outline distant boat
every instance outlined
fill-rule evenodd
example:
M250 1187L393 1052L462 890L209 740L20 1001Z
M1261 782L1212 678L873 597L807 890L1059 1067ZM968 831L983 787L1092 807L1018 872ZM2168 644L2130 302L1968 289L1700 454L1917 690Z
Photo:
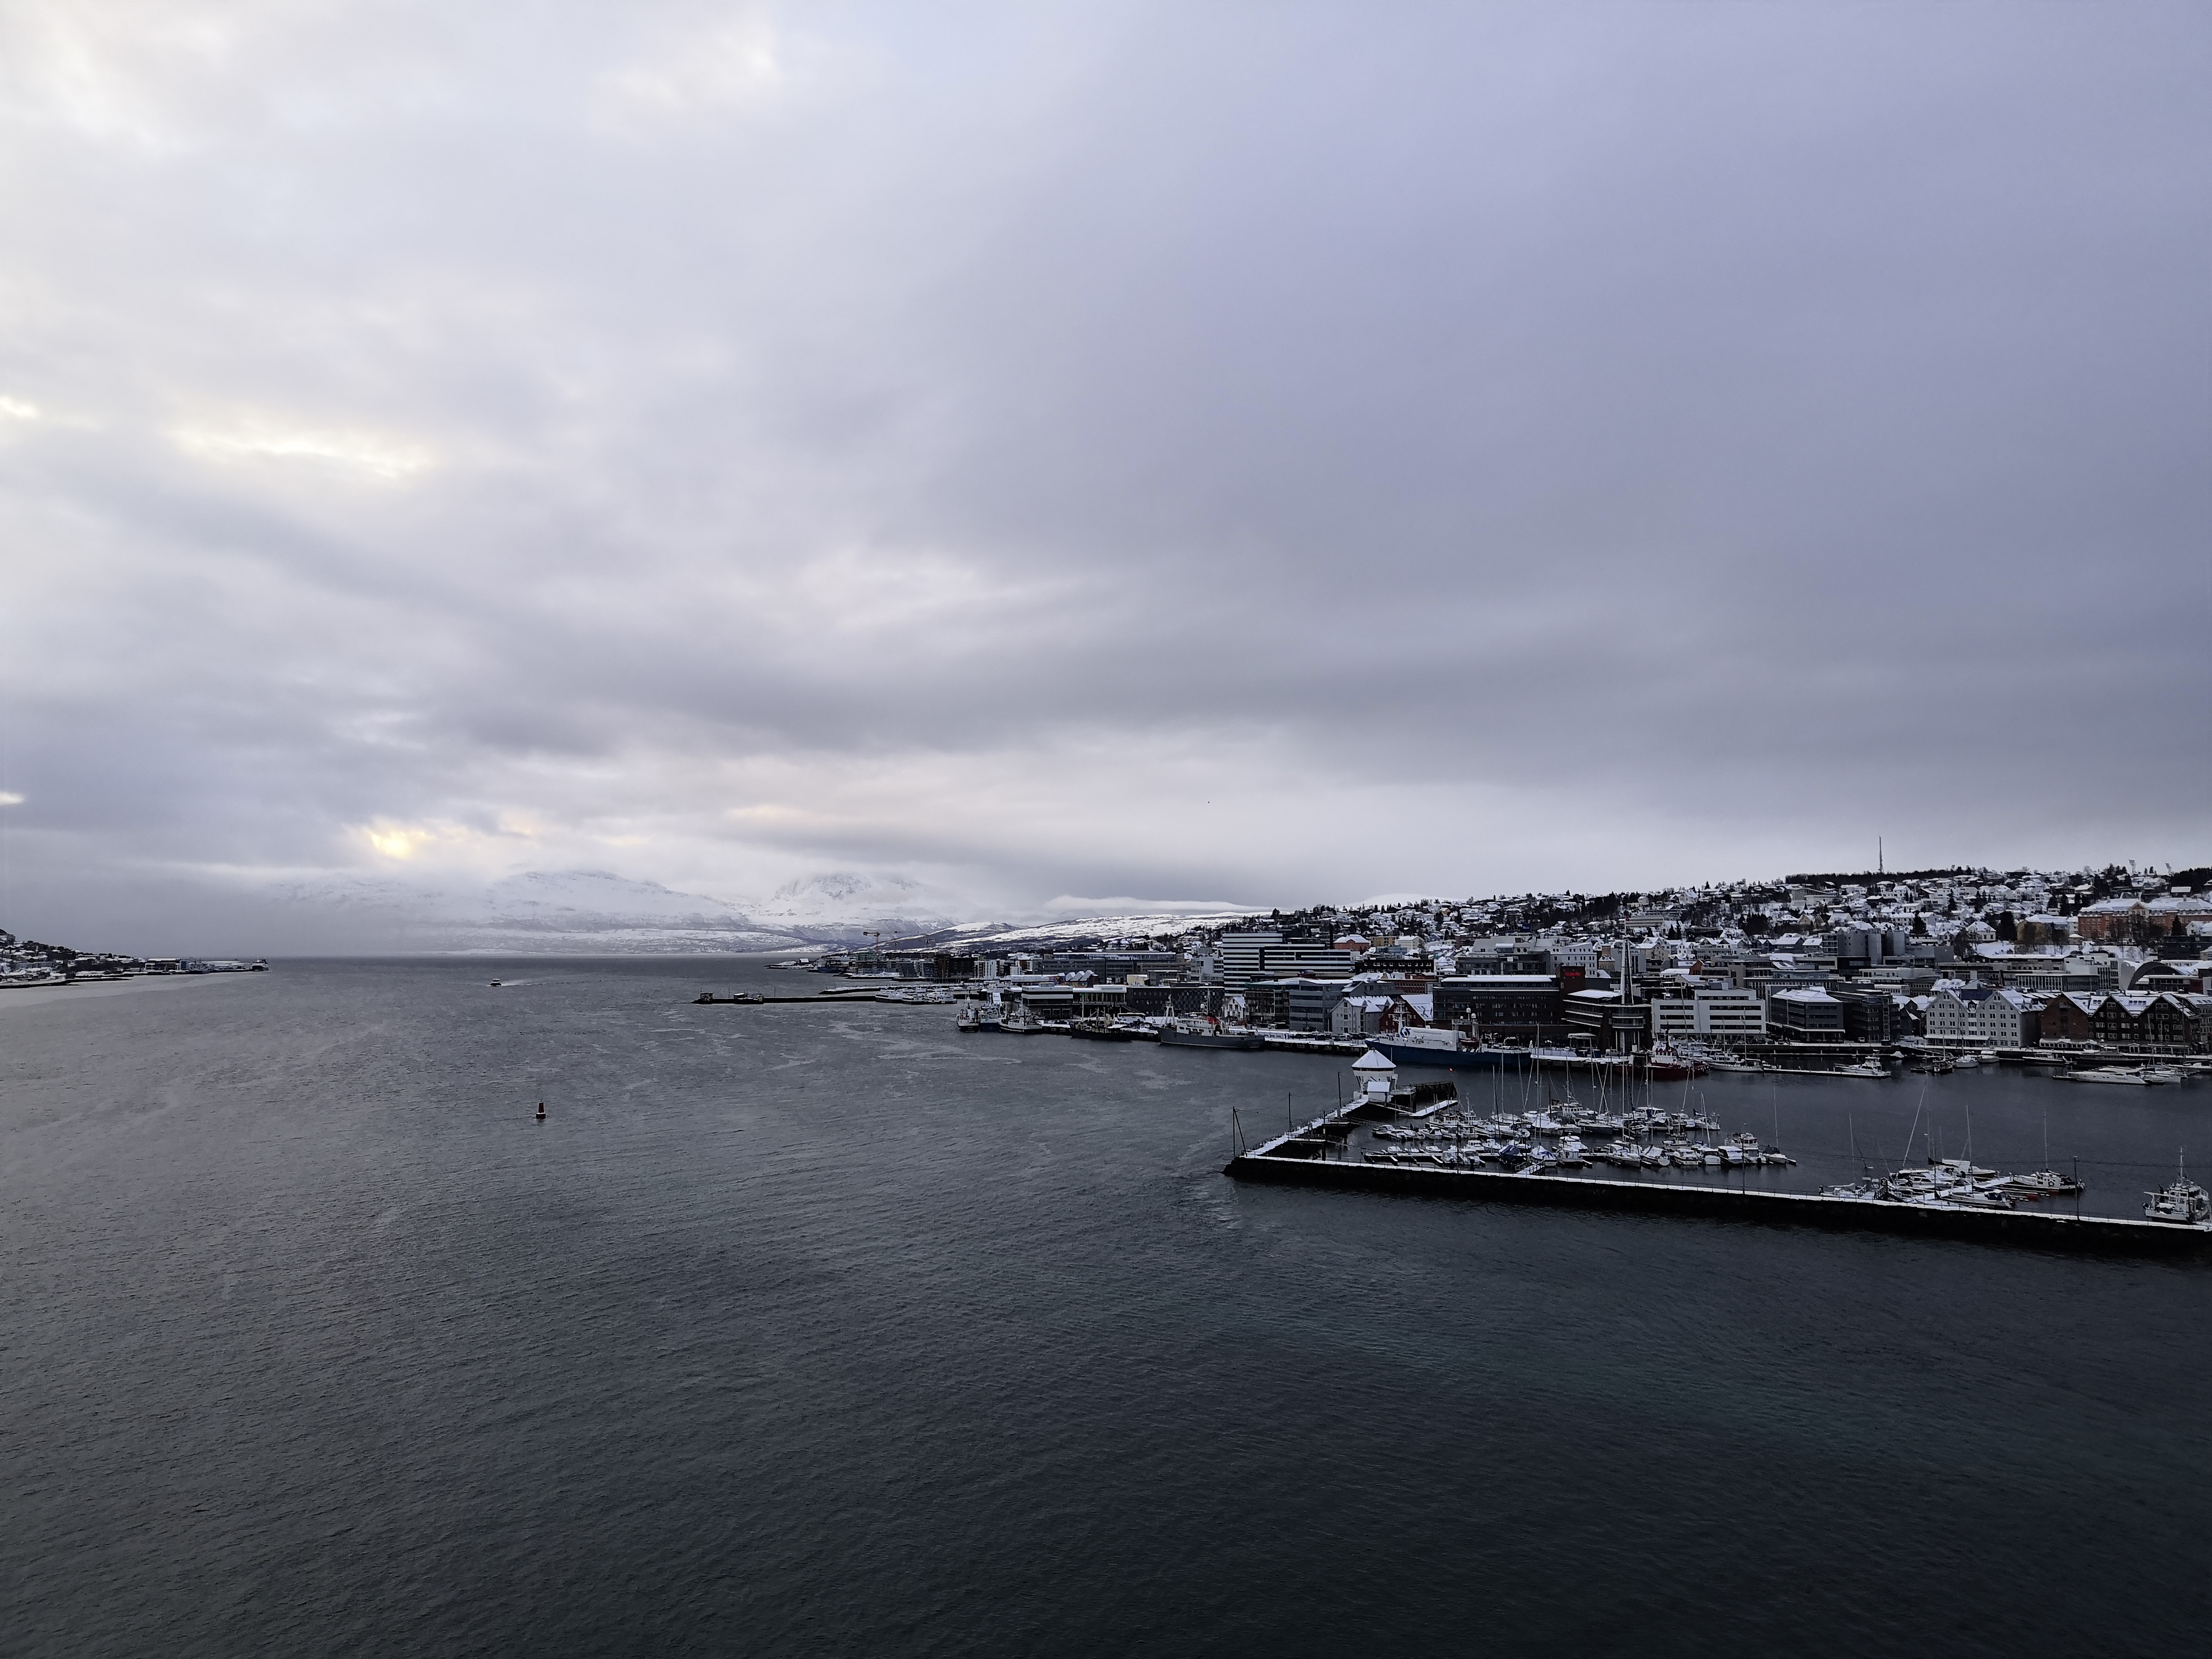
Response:
M501 981L496 980L489 981L489 988L500 988L501 986Z
M535 1115L536 1120L542 1122L547 1119L547 1109L544 1103L541 1101L538 1105Z

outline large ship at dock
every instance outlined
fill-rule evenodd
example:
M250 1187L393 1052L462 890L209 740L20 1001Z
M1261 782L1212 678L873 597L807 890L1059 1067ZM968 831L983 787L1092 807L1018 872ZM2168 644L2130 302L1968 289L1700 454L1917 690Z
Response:
M1160 1028L1158 1040L1163 1045L1250 1051L1261 1050L1267 1046L1264 1038L1251 1030L1222 1027L1218 1021L1190 1018L1170 1020Z

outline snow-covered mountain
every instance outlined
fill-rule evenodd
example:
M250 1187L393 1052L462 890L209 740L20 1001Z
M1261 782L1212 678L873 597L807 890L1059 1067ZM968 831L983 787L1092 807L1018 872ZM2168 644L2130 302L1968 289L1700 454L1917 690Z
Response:
M1026 925L996 922L959 928L943 937L940 942L958 944L962 948L1023 945L1048 946L1084 939L1149 939L1163 936L1178 937L1194 928L1218 928L1264 921L1263 917L1249 911L1213 911L1200 913L1176 911L1078 917Z
M526 872L485 884L340 872L261 890L254 896L278 906L324 947L497 954L768 952L814 946L927 939L952 946L1023 942L1046 945L1081 938L1147 938L1244 919L1242 913L1167 912L1058 918L1024 926L1009 920L973 921L981 908L957 893L902 876L829 872L788 882L763 898L722 898L590 869Z
M787 882L765 898L748 902L744 908L757 925L784 930L801 938L855 941L870 931L889 937L915 934L954 927L975 914L975 906L961 896L901 876L869 876L849 872L830 872Z

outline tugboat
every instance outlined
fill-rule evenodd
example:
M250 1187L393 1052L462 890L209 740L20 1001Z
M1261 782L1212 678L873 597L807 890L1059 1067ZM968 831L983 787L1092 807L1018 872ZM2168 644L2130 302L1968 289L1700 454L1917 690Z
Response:
M2185 1162L2178 1158L2177 1181L2160 1191L2146 1194L2145 1218L2149 1220L2201 1226L2212 1222L2212 1202L2203 1189L2185 1178Z

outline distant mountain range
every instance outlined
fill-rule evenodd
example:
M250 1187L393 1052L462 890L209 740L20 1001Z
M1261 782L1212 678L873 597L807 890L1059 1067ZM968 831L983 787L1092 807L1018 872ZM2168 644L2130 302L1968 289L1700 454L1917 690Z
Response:
M760 952L893 940L962 945L1031 941L1043 945L1079 937L1145 937L1233 920L1242 913L1164 913L1056 919L1024 926L1007 921L974 921L975 906L959 896L903 877L829 872L789 882L763 898L721 899L596 870L523 873L482 885L412 884L386 877L343 877L289 884L271 896L298 913L319 913L346 932L387 949L494 954Z

